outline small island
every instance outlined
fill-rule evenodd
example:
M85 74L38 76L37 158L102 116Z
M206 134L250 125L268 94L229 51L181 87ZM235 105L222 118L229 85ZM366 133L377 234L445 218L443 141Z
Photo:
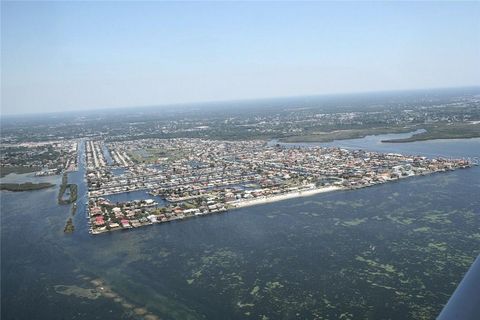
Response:
M62 177L62 184L61 184L58 196L58 202L60 205L64 205L68 204L73 203L77 200L77 185L75 184L69 184L68 182L68 178L66 173L64 173ZM64 196L67 192L69 198L65 199L64 200Z
M71 214L73 217L76 213L77 207L76 203L73 203L71 210Z
M14 192L31 191L43 189L48 188L55 186L54 184L48 183L38 183L27 182L23 183L0 183L0 190L12 191Z
M74 229L75 229L73 223L71 216L67 221L64 229L64 233L73 233Z

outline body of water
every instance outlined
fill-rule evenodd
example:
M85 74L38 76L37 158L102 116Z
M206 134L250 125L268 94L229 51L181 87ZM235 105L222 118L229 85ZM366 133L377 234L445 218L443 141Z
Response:
M144 200L151 199L158 203L158 206L164 206L168 202L159 196L154 196L147 193L147 191L143 190L139 190L137 191L125 192L123 193L108 195L102 197L109 200L113 203L120 202L124 202L136 200Z
M113 162L113 158L112 158L108 148L106 145L103 145L102 150L104 157L106 161L107 165L112 165L114 161Z
M23 193L1 192L1 233L2 257L1 281L2 319L207 319L432 319L436 317L480 250L480 167L409 179L357 190L327 193L231 211L227 213L183 221L93 236L88 234L85 212L84 158L80 156L80 171L68 174L70 180L79 183L79 207L74 219L75 231L72 235L64 235L63 227L70 214L70 207L56 205L57 188ZM336 146L368 149L377 151L473 158L480 156L480 139L462 140L442 140L403 144L380 144L381 136L335 142Z
M125 168L113 168L110 170L114 176L120 176L124 174L125 174L126 170Z

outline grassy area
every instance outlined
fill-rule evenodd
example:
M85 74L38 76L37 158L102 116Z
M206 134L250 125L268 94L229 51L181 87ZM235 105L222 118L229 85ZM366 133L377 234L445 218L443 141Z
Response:
M306 142L330 142L336 140L340 140L362 138L369 135L375 135L395 133L406 133L414 131L418 129L417 127L381 127L379 128L351 129L345 130L337 130L329 132L321 132L298 136L292 136L280 139L281 142L295 143Z
M11 173L15 173L20 174L34 172L39 171L42 169L40 167L36 166L1 166L0 169L0 177L3 177Z
M187 152L182 150L168 150L156 148L146 148L144 149L134 150L129 152L128 154L131 159L137 163L143 163L152 164L156 162L160 158L168 158L168 161L174 161L182 159L186 156Z
M74 230L75 229L73 223L71 216L67 221L64 229L64 233L72 233Z
M452 139L473 138L480 137L480 124L458 123L453 124L444 124L426 127L426 132L421 133L413 135L411 137L400 139L382 140L382 142L395 143L400 143L409 142L430 140L439 139Z
M362 138L369 135L376 135L398 133L406 133L425 128L426 132L415 134L408 138L384 140L382 142L396 143L431 140L436 139L450 139L473 138L480 137L480 124L462 123L439 123L427 125L403 127L382 127L359 129L336 130L328 132L315 132L305 135L285 137L280 139L281 142L295 143L310 142L330 142L336 140L341 140Z
M53 187L54 185L55 184L47 183L39 183L35 184L30 182L25 182L27 183L16 184L18 183L0 183L0 190L15 191L13 192L29 191L38 190Z

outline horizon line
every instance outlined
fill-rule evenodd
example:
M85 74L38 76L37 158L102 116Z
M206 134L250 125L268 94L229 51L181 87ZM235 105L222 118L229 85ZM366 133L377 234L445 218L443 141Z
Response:
M376 90L329 93L280 96L275 96L252 98L238 98L215 100L209 100L185 102L178 102L161 104L141 105L119 106L95 107L84 109L78 109L63 111L32 112L18 113L3 113L0 106L0 118L9 117L24 117L42 115L51 115L70 114L86 112L86 113L94 111L98 112L123 109L124 110L136 108L156 108L179 107L184 107L193 106L196 104L216 104L237 102L241 103L266 100L283 99L291 99L309 97L347 96L361 94L398 93L404 92L425 91L450 90L459 89L480 89L480 84L474 84L476 85L448 86L423 88Z

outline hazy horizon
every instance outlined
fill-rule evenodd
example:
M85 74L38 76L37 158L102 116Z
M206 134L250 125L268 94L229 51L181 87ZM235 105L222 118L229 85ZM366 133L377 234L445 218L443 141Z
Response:
M141 105L119 106L102 107L86 109L79 108L79 109L42 112L10 113L0 113L0 117L5 118L5 117L12 118L27 116L66 114L87 114L90 112L105 112L117 110L118 111L132 111L136 109L144 111L157 108L167 110L170 108L179 108L179 110L186 108L217 106L223 103L225 108L231 107L227 104L237 103L236 107L250 103L257 103L282 100L293 100L293 103L301 99L311 99L342 98L349 97L387 94L393 97L399 95L409 93L419 93L430 92L439 93L447 91L478 90L480 95L480 86L464 86L460 87L446 87L428 88L406 89L393 90L373 91L349 92L332 93L305 95L268 97L250 98L225 100L205 101L198 101L179 103L163 104Z
M325 95L446 88L476 87L480 85L480 2L389 3L385 2L251 3L180 3L142 2L103 3L51 2L2 2L2 54L1 89L2 115L13 115L152 106L163 106Z

